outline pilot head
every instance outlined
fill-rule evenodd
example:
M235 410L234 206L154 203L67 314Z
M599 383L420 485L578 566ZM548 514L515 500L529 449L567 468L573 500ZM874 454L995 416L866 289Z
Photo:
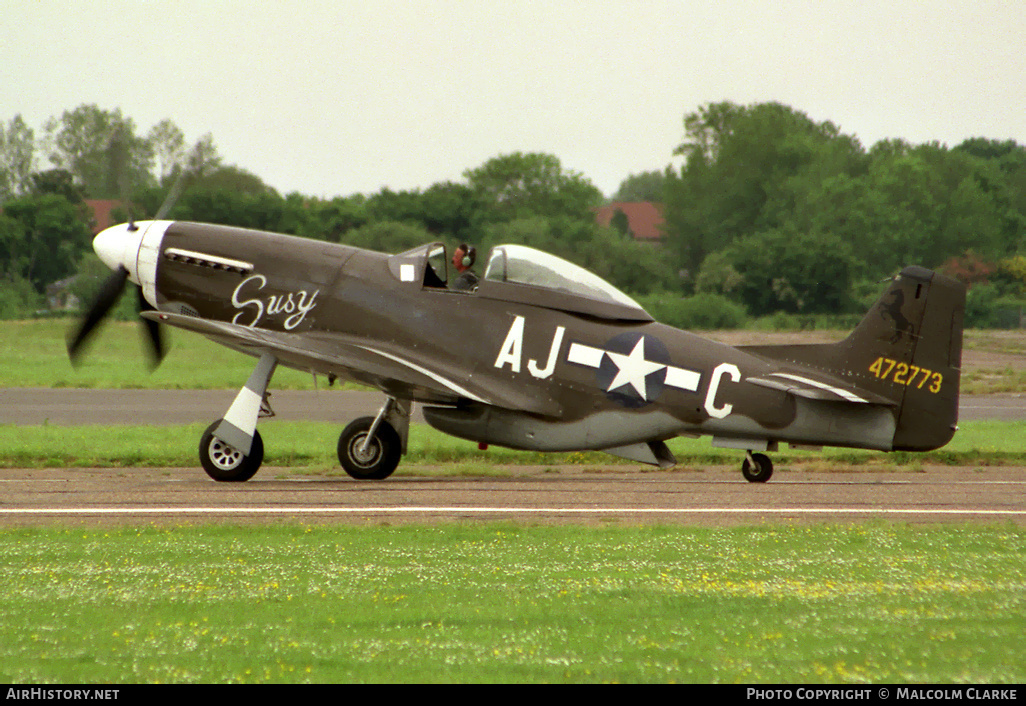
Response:
M452 261L454 266L458 272L462 272L467 269L473 266L476 260L476 249L464 243L458 246L454 252Z

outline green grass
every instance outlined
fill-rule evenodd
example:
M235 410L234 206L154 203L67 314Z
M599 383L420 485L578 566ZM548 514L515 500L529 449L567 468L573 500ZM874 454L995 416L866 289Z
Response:
M479 524L431 527L274 526L89 529L53 528L5 530L0 535L0 683L268 682L787 682L1020 683L1026 678L1026 528L951 524L933 528L876 524L705 529L670 527L525 527Z
M205 424L174 426L30 426L0 425L0 467L173 467L198 465L198 442ZM828 449L818 452L783 449L772 454L776 467L819 465L828 468L869 467L918 467L925 463L948 465L1026 465L1026 453L1021 440L1026 437L1026 422L979 421L963 423L951 445L930 453L886 453L858 450ZM496 447L481 452L475 443L457 439L423 425L412 425L408 452L397 473L422 473L424 468L446 467L446 472L465 475L508 464L533 465L591 464L642 469L642 464L618 459L600 452L552 453L518 451ZM322 422L266 421L259 426L266 450L264 464L316 472L341 472L335 451L341 426ZM677 438L668 443L683 467L740 463L741 451L713 448L708 438L696 439Z
M0 321L0 387L63 387L113 389L214 389L239 388L245 383L255 364L254 359L198 336L164 327L170 350L160 367L151 372L140 324L133 322L108 321L94 338L77 368L72 366L67 355L65 338L73 320L41 319L28 321ZM278 389L313 389L312 375L281 367L274 375L274 387Z

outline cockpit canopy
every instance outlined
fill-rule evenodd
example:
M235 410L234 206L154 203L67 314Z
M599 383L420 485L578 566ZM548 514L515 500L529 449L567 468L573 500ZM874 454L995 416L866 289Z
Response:
M511 301L608 319L628 321L653 321L652 317L633 299L593 273L561 258L523 245L507 244L492 247L483 279L472 296L504 301ZM447 258L444 245L433 243L388 258L390 269L400 281L420 283L426 290L447 291Z
M495 299L518 302L608 319L631 321L653 321L637 302L601 278L587 270L556 256L526 246L509 244L494 247L490 253L486 270L478 291L479 296Z
M492 249L484 276L485 280L524 284L634 307L641 308L637 302L598 276L574 264L553 255L523 245L501 245Z

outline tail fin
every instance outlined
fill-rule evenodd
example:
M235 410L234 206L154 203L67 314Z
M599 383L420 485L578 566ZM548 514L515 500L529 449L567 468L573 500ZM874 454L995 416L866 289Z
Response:
M957 424L965 292L964 285L951 278L920 267L906 267L892 281L890 286L847 339L835 345L838 356L836 363L852 373L858 386L896 401L899 410L893 445L894 450L922 451L942 447L952 438Z
M921 267L906 267L891 282L888 288L849 336L839 343L772 346L744 346L746 350L787 365L796 365L831 375L839 384L847 383L881 401L888 400L896 409L896 428L891 449L922 451L938 448L949 442L956 428L958 409L965 286L956 280Z

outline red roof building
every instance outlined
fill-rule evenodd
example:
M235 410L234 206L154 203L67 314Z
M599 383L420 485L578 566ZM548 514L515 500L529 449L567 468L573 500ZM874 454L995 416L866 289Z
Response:
M92 231L94 235L114 224L111 214L113 210L121 207L122 203L118 200L106 200L86 199L85 204L90 209L93 218Z
M601 226L609 226L618 212L623 213L626 219L629 234L636 240L640 242L659 243L663 240L661 228L664 221L661 204L650 202L614 202L601 207L596 210L596 221Z

